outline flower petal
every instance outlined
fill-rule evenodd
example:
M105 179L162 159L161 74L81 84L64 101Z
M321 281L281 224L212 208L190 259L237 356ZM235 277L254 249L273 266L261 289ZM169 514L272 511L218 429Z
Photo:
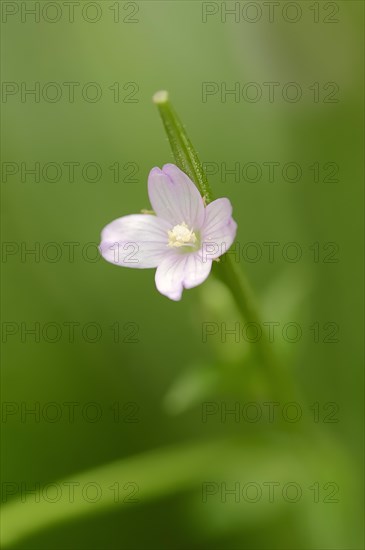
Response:
M173 226L184 223L188 225L189 229L200 229L204 221L204 204L201 196L197 188L187 175L176 166L172 164L166 164L161 171L159 168L153 168L150 173L148 179L148 191L151 204L153 209L158 216L168 221Z
M205 210L205 220L201 235L202 241L201 251L203 255L203 260L212 259L217 258L226 252L232 244L235 238L237 229L237 225L232 216L232 206L230 202L227 198L220 198L208 204Z
M167 222L152 215L139 214L135 215L129 215L115 220L106 226L102 232L102 240L100 246L100 251L105 260L120 266L135 268L149 268L156 267L162 261L164 257L169 255L171 251L168 247L168 231L171 226Z
M156 286L160 293L175 301L180 301L183 289L186 288L188 289L197 286L206 280L210 272L212 264L211 260L203 262L199 253L185 254L176 253L165 258L157 268L155 279Z

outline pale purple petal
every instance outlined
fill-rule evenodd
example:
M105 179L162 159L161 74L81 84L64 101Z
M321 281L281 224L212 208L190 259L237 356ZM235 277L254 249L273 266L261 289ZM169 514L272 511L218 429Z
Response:
M156 285L159 292L171 299L178 302L181 298L184 287L188 289L197 286L206 280L210 272L212 264L212 260L203 261L199 253L185 254L176 253L165 258L157 268L155 279Z
M207 205L205 211L206 215L204 225L201 232L201 238L202 242L201 251L203 256L203 260L213 259L217 258L226 252L232 244L236 235L237 225L232 216L232 206L230 202L227 198L220 198Z
M157 267L163 259L171 253L171 249L168 246L168 231L170 227L169 223L152 215L140 214L135 215L129 215L115 220L106 226L102 232L102 240L100 246L100 251L105 260L120 266L132 268L150 268Z
M168 221L173 226L184 223L191 229L200 229L204 221L204 204L201 196L197 188L189 178L189 177L173 164L166 164L161 171L159 168L153 168L150 173L148 179L148 191L151 204L153 209L158 216Z

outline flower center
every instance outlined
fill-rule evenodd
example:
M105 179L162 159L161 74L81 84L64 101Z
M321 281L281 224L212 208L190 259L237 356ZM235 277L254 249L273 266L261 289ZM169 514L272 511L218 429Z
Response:
M185 246L195 246L196 242L197 242L197 238L193 230L188 228L187 224L184 222L181 224L179 224L173 227L173 229L168 231L168 246L177 248Z

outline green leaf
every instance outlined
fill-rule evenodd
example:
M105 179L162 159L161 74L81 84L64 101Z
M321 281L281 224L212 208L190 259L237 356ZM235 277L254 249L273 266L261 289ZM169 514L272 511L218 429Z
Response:
M215 365L210 365L194 364L190 366L177 378L169 389L163 400L163 406L167 413L174 415L181 414L193 406L200 403L209 396L215 393L219 386L219 382L221 378L221 374Z
M267 436L248 435L211 441L201 441L153 451L120 460L77 474L64 480L58 480L57 484L63 488L58 499L53 502L45 499L40 488L38 503L35 496L25 499L15 498L2 507L2 548L8 547L31 536L44 529L90 515L103 513L114 507L124 509L156 499L188 491L195 495L195 506L198 513L209 519L214 508L224 516L229 523L239 523L241 515L237 513L231 514L231 505L224 505L218 495L208 503L202 500L202 485L210 482L219 487L222 481L228 485L236 483L275 481L282 485L294 481L301 485L306 494L305 505L310 507L310 517L316 510L325 512L326 521L331 525L331 517L337 520L336 531L325 529L321 537L322 547L333 547L333 532L344 537L346 528L341 516L353 497L352 491L334 508L327 504L316 506L311 499L310 484L317 481L322 485L329 481L351 489L348 480L352 467L339 449L323 437L317 439L270 432ZM93 503L83 497L80 489L91 483L97 484L101 490L101 497ZM263 506L256 506L256 513L260 522L276 511L276 505L266 505L267 498ZM71 482L78 483L72 504L65 484ZM124 491L116 499L115 488L116 484ZM131 488L135 489L133 496L138 502L131 502ZM301 517L303 508L294 505ZM125 485L130 497L126 498ZM321 524L315 526L316 533ZM331 544L326 544L326 538Z

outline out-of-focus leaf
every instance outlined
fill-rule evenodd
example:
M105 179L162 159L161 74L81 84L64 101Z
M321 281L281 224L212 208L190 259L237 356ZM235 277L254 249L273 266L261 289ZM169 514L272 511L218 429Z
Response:
M217 358L227 363L244 360L246 359L250 352L250 348L249 344L241 339L237 342L232 334L222 339L222 333L234 330L239 323L238 330L240 330L242 325L242 318L230 291L225 284L221 282L218 278L210 277L201 288L200 297L200 306L201 314L199 317L201 323L197 327L201 334L205 323L209 323L209 328L207 329L206 340L207 345L212 346ZM209 329L212 333L216 327L216 334L209 335Z
M325 482L333 482L346 486L350 464L341 455L341 451L323 438L314 440L292 435L269 434L265 437L249 436L196 443L158 450L108 464L76 475L71 479L57 482L61 486L66 483L75 482L84 487L91 482L101 487L101 497L94 502L76 495L71 506L68 491L62 491L60 499L52 502L43 498L23 501L19 498L6 504L2 511L2 545L6 547L52 525L77 519L85 515L101 513L115 506L126 508L133 498L144 504L151 500L189 490L194 492L196 517L204 523L204 517L212 525L212 518L216 517L218 525L231 529L236 527L237 522L241 522L245 509L222 502L221 495L214 493L215 499L204 499L204 484L211 483L216 489L223 481L228 486L238 482L242 484L249 482L263 483L275 481L280 484L296 481L307 494L301 505L294 504L296 512L301 514L303 506L309 506L312 514L314 510L322 511L311 499L310 485L316 482L322 487ZM337 522L335 532L341 545L341 539L346 540L346 521L341 520L341 513L351 502L354 494L348 493L336 508L325 508L327 522L333 519ZM257 519L263 521L278 510L273 502L256 507ZM333 537L327 527L320 536L324 547L332 547ZM126 483L129 497L115 493L115 488L118 483L125 489ZM317 532L320 521L314 526ZM335 453L337 460L332 461ZM330 544L326 543L326 536Z
M303 268L299 275L294 276L290 269L283 270L267 287L261 298L261 305L265 319L270 318L274 316L276 320L286 320L291 319L293 315L300 309L308 298L311 291L312 283L312 275L310 271Z
M163 403L164 409L170 414L180 414L196 404L200 403L210 395L215 393L218 388L221 375L215 365L202 365L194 364L183 372L181 376L177 378L165 396Z

